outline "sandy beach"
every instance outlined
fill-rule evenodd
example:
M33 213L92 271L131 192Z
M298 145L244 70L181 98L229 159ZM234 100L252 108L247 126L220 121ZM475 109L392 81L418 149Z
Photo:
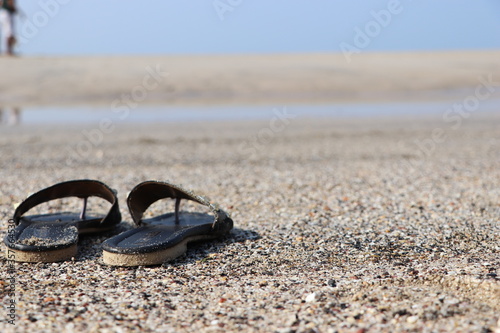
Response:
M240 105L259 104L268 105L288 103L314 104L319 103L395 101L456 100L468 94L483 80L491 76L495 79L500 76L500 51L460 51L435 53L370 53L355 55L349 63L342 54L218 55L138 56L25 57L15 58L0 57L0 106L36 107L45 106L100 106L111 107L126 103L132 94L144 105L214 105L229 104Z
M25 123L15 126L0 125L0 234L3 238L16 206L30 194L61 181L76 179L97 179L117 190L123 221L116 231L80 237L77 257L63 263L13 263L6 259L3 242L0 263L0 332L487 332L500 333L500 223L500 112L483 112L483 100L494 101L500 89L488 89L481 80L500 81L500 52L445 52L413 54L362 54L349 65L341 55L105 57L0 58L0 105L26 108L96 106L110 109L103 121L57 125ZM169 180L210 198L231 214L236 227L226 238L190 246L185 256L159 266L130 268L109 267L103 264L101 242L117 233L134 227L125 202L129 191L140 182L150 180ZM270 105L269 116L253 120L134 123L121 120L125 111L137 112L133 105L199 105ZM436 100L463 105L462 112L365 117L299 116L281 105L334 103L417 102ZM67 199L39 207L38 212L80 210L80 201ZM148 217L173 210L171 201L153 205ZM103 211L106 207L92 200L92 208ZM465 103L479 101L474 107Z
M1 332L39 331L135 332L219 332L236 331L261 332L450 332L498 332L500 285L498 274L500 191L498 114L477 114L463 122L459 129L451 129L438 117L375 119L325 119L289 118L282 130L265 137L258 134L270 126L270 120L250 122L119 125L88 151L79 150L93 126L57 128L28 126L5 128L0 132L1 161L0 214L3 222L11 217L14 205L33 192L63 180L86 178L99 179L118 191L124 221L119 230L133 228L125 203L128 192L141 181L150 179L171 180L210 197L232 214L236 229L225 239L193 246L174 262L154 267L114 268L103 265L100 243L114 233L81 238L78 256L68 262L45 264L16 264L13 275L5 275L7 261L2 259L2 299L5 304L11 276L15 279L16 325L0 322ZM445 129L446 139L425 151L420 146L437 127ZM50 210L78 209L79 202L70 200L44 208ZM151 215L171 208L170 203L154 208ZM4 222L0 228L3 234L8 226ZM7 314L3 307L2 320Z

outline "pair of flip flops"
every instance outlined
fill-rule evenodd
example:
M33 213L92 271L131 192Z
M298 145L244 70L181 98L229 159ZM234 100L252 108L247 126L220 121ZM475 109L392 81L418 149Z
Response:
M204 198L171 183L154 181L147 181L138 185L130 192L127 201L131 216L137 227L106 240L102 245L104 264L122 266L156 265L176 258L186 252L188 242L216 238L226 234L233 228L233 222L227 213ZM111 230L122 221L116 193L104 183L93 180L75 180L57 184L31 195L16 208L13 219L14 228L9 228L4 240L8 257L21 262L53 262L67 260L77 255L78 238L80 234L105 232ZM66 212L24 216L29 210L43 203L69 197L77 197L83 199L83 208L80 213ZM153 203L166 198L175 199L175 208L173 212L147 219L143 218L144 213ZM87 201L89 197L98 197L109 202L112 206L105 215L87 214ZM199 212L186 212L180 210L180 203L184 198L207 207L211 214Z

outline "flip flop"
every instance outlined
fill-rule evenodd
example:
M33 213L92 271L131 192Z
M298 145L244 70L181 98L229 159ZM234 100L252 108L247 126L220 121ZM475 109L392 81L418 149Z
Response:
M103 262L108 265L121 266L157 265L174 259L185 253L189 242L206 239L213 239L226 234L233 228L233 222L227 213L204 198L173 184L155 181L146 181L136 186L131 192L127 201L132 218L138 227L113 237L103 242ZM175 208L174 212L143 220L143 214L154 202L166 198L175 199ZM208 207L212 214L197 212L184 212L179 209L181 199L190 200Z
M77 254L77 244L79 234L109 231L122 220L115 192L103 183L93 180L74 180L57 184L40 191L30 196L17 207L12 221L16 228L9 228L4 240L7 247L7 257L19 262L55 262L69 259ZM80 213L63 212L48 214L24 216L26 212L42 203L61 198L76 197L83 199L83 207ZM87 198L95 196L106 200L113 205L106 215L87 215Z

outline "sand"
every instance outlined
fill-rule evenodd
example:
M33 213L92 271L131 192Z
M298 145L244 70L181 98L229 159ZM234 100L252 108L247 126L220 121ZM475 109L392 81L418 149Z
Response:
M248 55L144 56L21 57L17 58L0 57L0 106L36 107L45 106L92 106L116 107L132 103L129 96L133 96L143 105L184 105L261 104L266 105L298 103L312 104L320 103L390 101L452 100L461 99L472 92L481 81L491 77L496 83L500 75L500 51L455 52L434 53L366 53L354 55L349 63L342 54Z
M340 54L293 55L102 57L52 57L0 58L0 106L17 106L22 108L96 106L111 110L101 123L57 126L23 124L12 127L0 125L0 236L6 235L15 206L30 194L60 181L87 178L100 180L117 190L124 222L113 232L80 238L77 255L70 261L58 263L14 263L0 254L0 331L5 332L485 332L500 333L500 226L500 114L482 112L482 102L470 112L384 118L314 118L289 116L280 105L440 100L464 105L478 97L476 89L485 80L500 81L499 51L430 53L361 54L348 64ZM236 227L225 239L189 246L187 253L172 262L152 267L122 268L103 265L100 243L116 233L133 227L125 202L128 193L136 184L149 179L168 180L209 197L232 215ZM280 117L269 106L269 118L258 121L133 124L123 120L128 112L141 112L133 105L279 105ZM80 211L80 201L67 199L42 206L35 211ZM172 202L152 206L148 216L173 210ZM106 204L90 199L90 211L106 211ZM495 87L486 98L494 102L500 90Z
M5 222L12 216L14 205L33 192L63 180L86 178L101 180L118 191L124 222L118 230L133 228L125 203L128 192L138 183L147 179L170 180L207 196L233 215L236 229L226 238L189 247L188 252L171 263L153 267L115 268L102 265L101 242L114 233L81 237L77 256L69 262L42 264L13 264L1 258L0 297L3 305L1 319L7 318L9 300L15 299L16 326L0 321L1 332L229 332L500 332L499 230L500 196L500 134L498 114L475 113L454 130L441 116L380 119L290 119L278 128L273 121L146 124L138 125L119 123L96 144L89 145L83 131L95 130L97 125L52 128L36 126L3 127L0 133L0 219ZM49 211L79 209L80 202L70 200L43 208ZM433 143L428 140L436 128L444 129L447 138ZM173 208L172 202L152 207L151 215ZM0 225L2 236L7 230L7 222ZM8 294L14 284L15 297Z

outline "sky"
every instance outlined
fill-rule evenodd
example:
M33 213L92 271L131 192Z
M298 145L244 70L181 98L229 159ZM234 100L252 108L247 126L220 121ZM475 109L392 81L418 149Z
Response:
M20 53L26 55L81 55L122 54L183 54L344 52L486 49L500 49L500 0L190 0L147 0L143 1L117 0L17 0L22 12L17 18L17 30Z

